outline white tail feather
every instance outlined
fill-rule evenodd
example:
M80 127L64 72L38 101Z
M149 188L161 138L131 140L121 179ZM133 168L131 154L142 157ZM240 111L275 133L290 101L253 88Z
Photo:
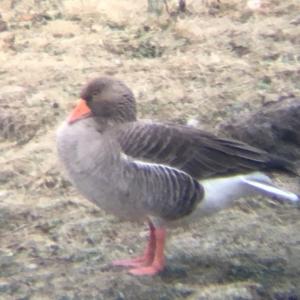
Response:
M252 186L256 188L258 192L268 197L277 198L281 200L288 200L292 202L296 202L299 201L299 197L295 194L288 191L285 191L278 188L272 185L268 185L264 183L252 181L244 178L243 181L250 186Z
M285 201L300 202L300 197L293 193L282 190L274 186L270 178L265 174L258 172L247 174L228 177L218 178L200 181L204 188L205 194L204 198L195 210L189 217L193 219L205 215L209 215L228 207L232 206L235 200L246 196L255 195L262 195L271 198L279 199Z

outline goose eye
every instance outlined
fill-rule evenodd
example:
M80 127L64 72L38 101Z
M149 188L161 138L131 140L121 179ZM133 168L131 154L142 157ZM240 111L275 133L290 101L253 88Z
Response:
M98 91L93 91L93 93L92 91L88 97L87 97L86 101L88 102L92 102L94 97L98 94Z
M99 90L96 90L92 92L91 99L92 101L92 97L93 98L98 95L99 95Z

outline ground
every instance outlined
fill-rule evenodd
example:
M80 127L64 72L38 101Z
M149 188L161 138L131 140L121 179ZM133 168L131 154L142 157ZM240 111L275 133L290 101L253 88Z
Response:
M133 90L138 100L139 117L183 123L197 121L197 127L221 134L219 125L225 120L237 119L284 95L300 95L299 50L300 39L299 24L300 7L298 0L264 2L263 10L251 11L244 0L198 1L187 1L187 11L184 15L176 14L177 1L168 1L170 14L164 12L159 16L147 14L147 1L120 1L72 0L25 1L1 0L0 5L1 16L0 25L0 212L0 299L7 299L221 299L300 299L300 231L299 210L289 204L283 204L262 198L243 199L233 208L208 218L203 218L189 228L172 230L166 251L168 268L160 275L152 278L131 276L124 270L111 267L111 260L128 256L140 251L146 239L146 228L136 224L123 223L90 204L76 192L62 174L55 151L55 131L77 99L83 83L97 75L111 75L124 80ZM272 174L276 184L299 193L299 179L282 175Z

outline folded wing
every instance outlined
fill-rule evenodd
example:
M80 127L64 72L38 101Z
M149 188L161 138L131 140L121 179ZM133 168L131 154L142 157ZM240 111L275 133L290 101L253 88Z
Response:
M293 172L293 167L291 162L271 155L264 151L241 142L229 139L219 138L211 134L189 126L143 122L134 122L121 125L123 126L117 131L117 137L123 151L127 155L136 159L168 165L179 169L196 178L204 178L218 175L229 174L252 170L273 169L279 169Z

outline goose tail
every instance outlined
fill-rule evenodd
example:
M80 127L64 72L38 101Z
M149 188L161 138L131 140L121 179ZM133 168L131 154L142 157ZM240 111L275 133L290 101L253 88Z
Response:
M210 215L233 205L235 201L243 197L259 195L274 199L281 201L286 201L297 204L296 206L300 207L300 195L284 190L275 186L270 178L263 173L259 172L248 173L248 174L226 177L209 179L200 182L203 185L205 194L203 199L194 211L190 216L192 219L201 217L202 216Z

